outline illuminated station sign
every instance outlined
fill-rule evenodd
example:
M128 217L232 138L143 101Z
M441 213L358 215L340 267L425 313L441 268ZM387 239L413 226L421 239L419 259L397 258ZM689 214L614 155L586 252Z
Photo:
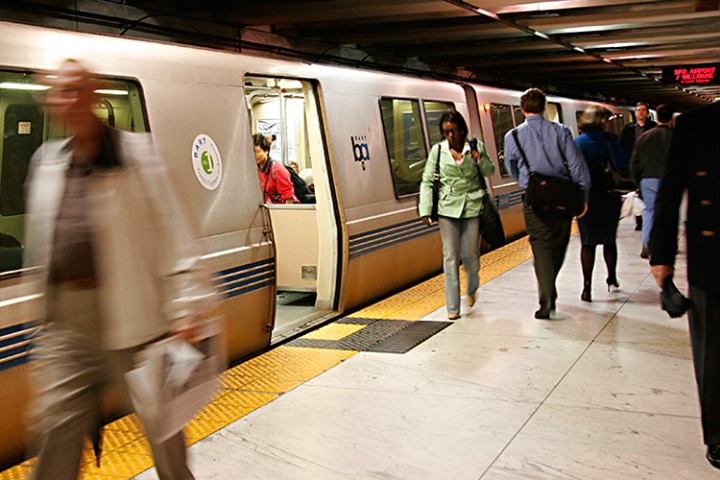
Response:
M688 86L700 86L720 84L720 64L705 64L703 65L690 65L667 67L662 67L663 82L667 84L676 84Z

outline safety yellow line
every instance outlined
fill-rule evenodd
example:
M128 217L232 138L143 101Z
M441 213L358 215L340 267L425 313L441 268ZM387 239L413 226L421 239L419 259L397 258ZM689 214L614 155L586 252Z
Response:
M188 444L196 443L314 377L358 353L353 351L282 346L255 357L225 372L220 380L220 388L215 398L184 430ZM112 480L129 479L154 466L150 449L135 415L129 415L107 425L104 430L104 445L101 466L96 468L93 450L86 444L79 478L85 480ZM359 318L418 320L444 305L444 282L441 274L348 316ZM527 238L523 238L481 257L481 283L486 283L533 256ZM332 340L338 340L366 326L362 325L346 325L333 323L307 334L302 338ZM30 460L0 473L0 480L24 480L28 478L34 459Z

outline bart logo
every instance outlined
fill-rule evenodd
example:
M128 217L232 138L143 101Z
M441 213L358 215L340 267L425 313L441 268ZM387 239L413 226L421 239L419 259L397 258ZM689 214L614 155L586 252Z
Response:
M197 178L203 187L209 190L215 190L220 184L222 177L222 160L218 149L214 141L208 135L202 134L196 137L193 143L191 154L194 170Z
M370 160L369 146L368 145L366 136L351 136L351 140L353 152L354 160L356 162L360 162L364 171L366 167L365 162Z

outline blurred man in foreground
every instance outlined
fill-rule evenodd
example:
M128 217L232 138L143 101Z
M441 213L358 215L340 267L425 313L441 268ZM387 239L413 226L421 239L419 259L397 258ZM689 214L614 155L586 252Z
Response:
M84 437L94 435L101 425L100 397L106 385L116 384L130 405L124 373L133 368L133 356L147 345L175 330L189 336L193 325L211 308L215 293L207 277L201 273L195 239L164 166L154 152L148 135L123 132L105 126L93 113L96 83L79 62L67 59L58 69L47 98L48 107L74 134L73 138L44 143L33 156L28 182L25 266L41 268L34 279L44 295L46 310L45 332L39 337L31 378L37 391L31 417L38 457L32 479L77 479ZM184 439L181 432L163 443L149 439L160 479L194 479L187 465Z
M718 185L720 178L720 103L686 113L677 118L669 153L667 167L657 196L655 222L650 239L650 264L658 285L663 289L667 278L673 276L678 244L679 211L684 191L687 190L687 271L690 294L689 324L696 380L699 394L704 442L707 446L707 459L716 468L720 469L720 284L717 276L720 271L720 192Z

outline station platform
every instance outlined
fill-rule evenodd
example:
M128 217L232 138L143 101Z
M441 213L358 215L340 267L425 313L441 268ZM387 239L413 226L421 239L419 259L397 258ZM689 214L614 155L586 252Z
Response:
M580 235L573 234L558 285L557 311L551 320L536 320L537 292L529 244L525 238L481 257L481 285L474 308L464 299L461 319L447 321L442 274L227 370L218 397L186 429L191 467L197 479L354 479L444 479L493 480L562 479L605 480L621 478L691 480L720 478L720 473L705 460L686 318L671 319L660 310L658 291L646 260L640 258L640 232L634 231L634 221L626 219L620 222L618 237L620 288L607 292L601 246L597 253L592 304L581 301ZM88 448L81 479L157 479L147 445L131 416L108 425L101 468L95 468L92 451ZM0 474L0 480L26 478L32 460ZM686 292L685 257L680 253L675 282Z

